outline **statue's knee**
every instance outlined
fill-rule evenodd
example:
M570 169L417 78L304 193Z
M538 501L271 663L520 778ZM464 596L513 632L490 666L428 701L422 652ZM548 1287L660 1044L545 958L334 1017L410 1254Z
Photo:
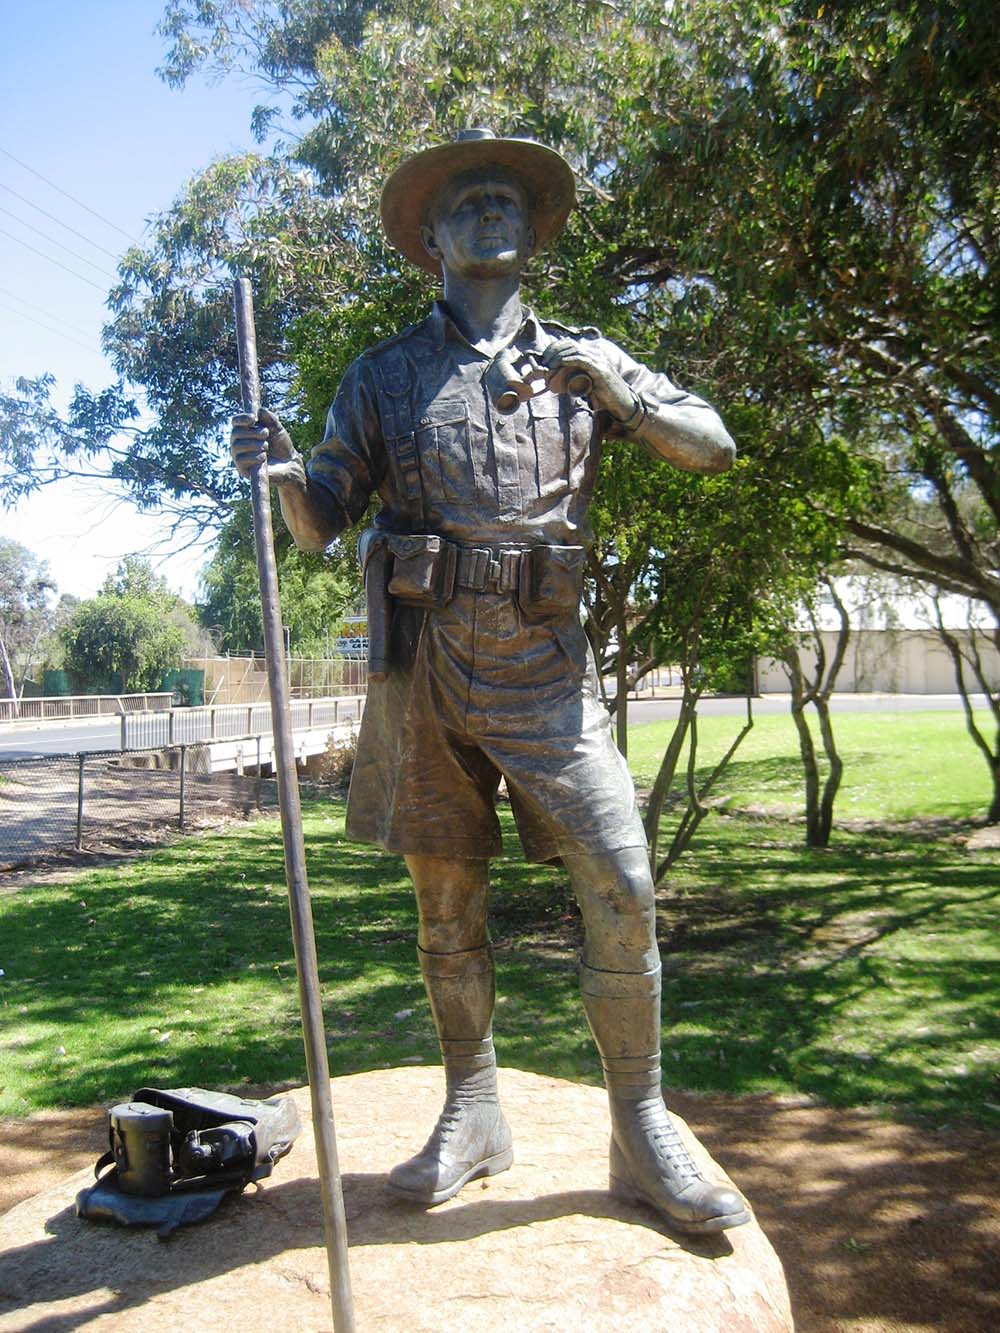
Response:
M590 865L582 868L578 893L589 894L604 902L619 914L626 917L643 918L651 916L655 907L655 894L645 849L639 848L626 848L602 857L588 858Z
M452 953L481 947L487 940L488 862L409 855L406 859L414 887L419 917L419 944L422 949L436 953Z
M631 915L644 916L652 914L655 910L655 891L645 848L627 848L617 855L619 891L625 911Z
M630 848L601 856L575 859L570 871L584 920L586 933L585 957L591 966L611 971L647 971L658 962L655 920L655 894L644 848Z
M655 898L652 883L647 869L646 875L623 873L619 881L615 902L619 912L619 930L623 943L629 948L644 949L650 946L655 947Z

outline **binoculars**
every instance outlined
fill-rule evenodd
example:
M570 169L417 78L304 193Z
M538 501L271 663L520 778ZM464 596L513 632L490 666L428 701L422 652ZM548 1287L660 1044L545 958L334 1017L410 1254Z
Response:
M491 363L484 377L484 383L491 401L497 411L506 415L514 413L520 404L546 390L557 394L569 393L582 397L588 396L593 387L591 377L584 372L565 369L550 372L533 352L503 351Z

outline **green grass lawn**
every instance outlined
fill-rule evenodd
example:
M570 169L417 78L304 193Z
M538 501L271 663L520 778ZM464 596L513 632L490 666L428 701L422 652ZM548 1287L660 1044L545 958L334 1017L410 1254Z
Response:
M666 1082L685 1088L809 1093L835 1104L864 1104L927 1115L937 1124L961 1115L1000 1126L1000 949L995 928L1000 852L968 850L947 828L836 832L832 849L813 853L801 846L802 827L788 820L719 813L706 822L661 895L660 932L665 968L664 1022ZM0 1114L126 1099L142 1084L241 1087L302 1082L304 1067L278 824L267 819L183 840L143 856L0 897ZM345 841L340 802L307 802L306 833L332 1073L436 1060L436 1048L415 962L415 914L402 861ZM575 990L580 921L561 872L504 859L495 866L493 924L499 971L496 1035L501 1061L519 1068L597 1082L597 1064ZM840 731L849 765L844 813L855 817L975 814L983 807L981 766L956 721L925 715L842 718ZM795 786L778 717L760 721L727 788L735 804L795 807ZM641 779L654 764L657 727L633 732L634 765ZM734 726L723 718L704 725L706 752ZM504 812L506 844L514 857L517 839Z
M834 816L844 820L905 820L924 817L969 819L983 816L992 797L987 766L966 731L963 715L959 711L885 712L834 715L834 733L846 766ZM727 798L734 807L761 809L780 815L803 814L803 782L797 735L788 714L759 716L712 795ZM649 786L652 782L674 723L662 722L632 728L630 732L629 762L638 784ZM742 718L709 717L699 720L699 767L704 775L738 734ZM979 718L981 727L990 735L986 717ZM821 749L818 731L814 728L816 748Z

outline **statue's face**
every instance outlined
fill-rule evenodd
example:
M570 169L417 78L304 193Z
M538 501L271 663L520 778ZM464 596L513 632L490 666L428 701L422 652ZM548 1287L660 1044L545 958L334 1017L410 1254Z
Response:
M484 173L461 176L449 183L435 204L429 223L421 229L423 242L429 253L440 261L445 271L467 277L492 278L518 272L533 250L535 234L528 221L528 207L524 190L516 179L503 173Z

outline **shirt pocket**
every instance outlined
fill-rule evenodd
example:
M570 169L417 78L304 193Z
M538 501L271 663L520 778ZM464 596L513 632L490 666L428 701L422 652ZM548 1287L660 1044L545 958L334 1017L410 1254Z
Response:
M471 431L467 404L461 399L441 399L428 406L416 424L416 443L423 482L430 496L443 498L454 504L470 505L475 497L475 478L471 446Z
M544 392L529 401L536 458L536 473L539 497L549 497L581 484L593 436L594 413L585 400L572 395Z

